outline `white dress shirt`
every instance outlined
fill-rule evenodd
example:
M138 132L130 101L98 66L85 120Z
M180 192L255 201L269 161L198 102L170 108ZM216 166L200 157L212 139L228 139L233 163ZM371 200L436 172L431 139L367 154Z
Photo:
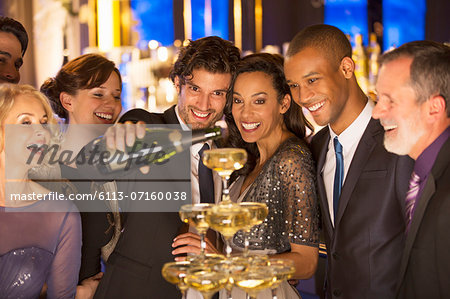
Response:
M358 117L353 121L351 125L344 130L338 137L339 142L342 144L343 150L344 174L343 185L345 185L345 181L349 168L357 147L364 132L371 118L372 112L374 105L372 101L370 99ZM333 139L337 136L328 124L330 133L330 140L328 145L328 149L324 166L322 171L329 209L330 217L332 223L334 226L333 196L334 180L336 165L335 149L334 148Z
M191 180L192 202L193 204L200 203L199 177L198 174L198 165L200 157L198 153L202 147L203 147L204 143L198 143L191 146L190 150L191 156ZM186 296L186 299L203 299L201 293L193 289L188 289ZM175 108L175 112L182 129L182 130L187 131L192 130L189 126L184 123L179 114L178 109L178 104ZM195 232L195 228L189 226L189 231ZM211 149L212 141L208 141Z
M190 149L191 155L191 183L192 199L192 203L195 204L200 203L200 195L199 184L198 167L200 158L198 153L205 143L206 143L212 148L212 140L203 143L199 143L192 145ZM189 126L185 124L179 115L178 108L178 104L175 108L175 112L179 122L183 130L187 131L191 130Z

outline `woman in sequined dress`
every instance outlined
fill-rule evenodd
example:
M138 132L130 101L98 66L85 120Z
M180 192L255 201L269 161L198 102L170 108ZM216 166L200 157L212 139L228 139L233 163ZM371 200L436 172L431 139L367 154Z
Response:
M46 298L73 298L76 292L81 256L81 222L79 213L72 203L65 201L50 201L52 195L49 190L27 178L30 169L45 167L45 163L39 162L41 153L37 152L32 156L32 146L50 144L56 135L48 124L55 123L51 109L46 98L31 86L4 84L0 86L0 207L0 298L38 298L41 292L46 292ZM17 195L23 200L17 200Z
M297 268L293 279L308 279L315 273L318 257L318 214L315 184L315 169L312 155L305 140L306 127L310 125L305 119L299 106L292 101L289 88L283 73L282 58L271 54L261 53L244 57L233 79L225 110L226 119L230 132L229 142L232 147L246 148L249 158L245 167L233 175L237 178L231 187L231 196L234 201L261 202L267 204L269 211L268 215L263 223L252 228L250 235L250 252L255 253L268 254L273 257L292 260ZM299 298L298 294L285 282L277 291L278 298ZM244 236L240 231L233 239L235 249L244 248ZM244 298L244 293L236 288L233 291L233 298ZM259 293L258 298L271 298L270 290Z

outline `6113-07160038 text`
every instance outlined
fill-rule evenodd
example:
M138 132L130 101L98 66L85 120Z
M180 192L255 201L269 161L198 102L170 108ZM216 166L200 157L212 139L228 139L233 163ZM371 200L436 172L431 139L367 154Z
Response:
M183 201L187 200L187 193L185 192L172 191L160 192L154 191L156 192L141 191L143 192L133 192L126 194L123 192L99 192L97 195L99 200L125 200L129 199L134 200L156 201L157 200L161 201L165 200L170 202L171 200L176 201L180 200Z

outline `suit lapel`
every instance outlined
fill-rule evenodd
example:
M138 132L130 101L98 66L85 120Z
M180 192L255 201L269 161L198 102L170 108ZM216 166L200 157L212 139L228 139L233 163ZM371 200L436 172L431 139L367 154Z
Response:
M402 281L406 270L411 250L413 245L427 206L430 199L435 191L435 181L434 177L432 173L430 173L421 196L418 200L418 203L415 209L413 218L410 227L409 231L407 234L401 262L400 267L400 281Z
M179 123L175 110L175 105L164 111L163 116L164 122L167 124L179 124Z
M379 125L378 121L371 119L358 145L350 165L340 196L337 216L335 220L335 227L337 227L345 211L347 205L351 197L353 191L365 166L367 161L376 145L375 135L384 133L383 132L381 125Z
M428 204L432 196L434 195L436 186L436 179L438 179L449 162L450 152L450 138L444 144L440 151L427 180L414 212L413 218L410 227L409 231L406 237L404 250L400 266L400 281L399 287L401 286L407 267L412 247L414 243L423 218Z
M327 132L321 136L317 143L320 147L320 151L317 160L317 172L318 182L317 180L318 188L318 193L323 209L322 217L325 225L327 227L327 231L331 234L334 230L331 220L329 212L329 208L327 196L324 181L322 170L325 163L327 151L328 151L328 145L330 138L329 129ZM332 235L330 235L330 239L332 239Z

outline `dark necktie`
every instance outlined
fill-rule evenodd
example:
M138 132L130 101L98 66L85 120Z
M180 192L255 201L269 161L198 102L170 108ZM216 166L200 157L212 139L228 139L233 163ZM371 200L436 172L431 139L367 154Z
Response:
M406 232L408 232L411 222L413 215L413 208L417 199L417 197L419 190L420 182L420 178L413 170L409 183L409 189L407 192L405 200L405 205L406 227Z
M334 181L333 196L333 200L334 220L336 224L336 217L338 209L338 204L343 182L344 172L343 154L343 150L342 146L338 140L338 137L336 136L333 141L334 141L334 145L336 158L336 165Z
M214 184L213 179L212 170L207 167L203 164L202 157L204 151L210 149L209 144L205 143L198 153L200 157L199 159L198 168L199 183L200 197L200 203L215 203L214 196Z
M210 149L210 147L206 142L197 154L199 154L198 173L199 178L200 200L201 203L210 203L215 204L214 195L214 184L213 179L212 170L205 166L202 160L203 152ZM213 295L212 299L219 299L219 292ZM214 234L211 240L215 240L216 236Z

